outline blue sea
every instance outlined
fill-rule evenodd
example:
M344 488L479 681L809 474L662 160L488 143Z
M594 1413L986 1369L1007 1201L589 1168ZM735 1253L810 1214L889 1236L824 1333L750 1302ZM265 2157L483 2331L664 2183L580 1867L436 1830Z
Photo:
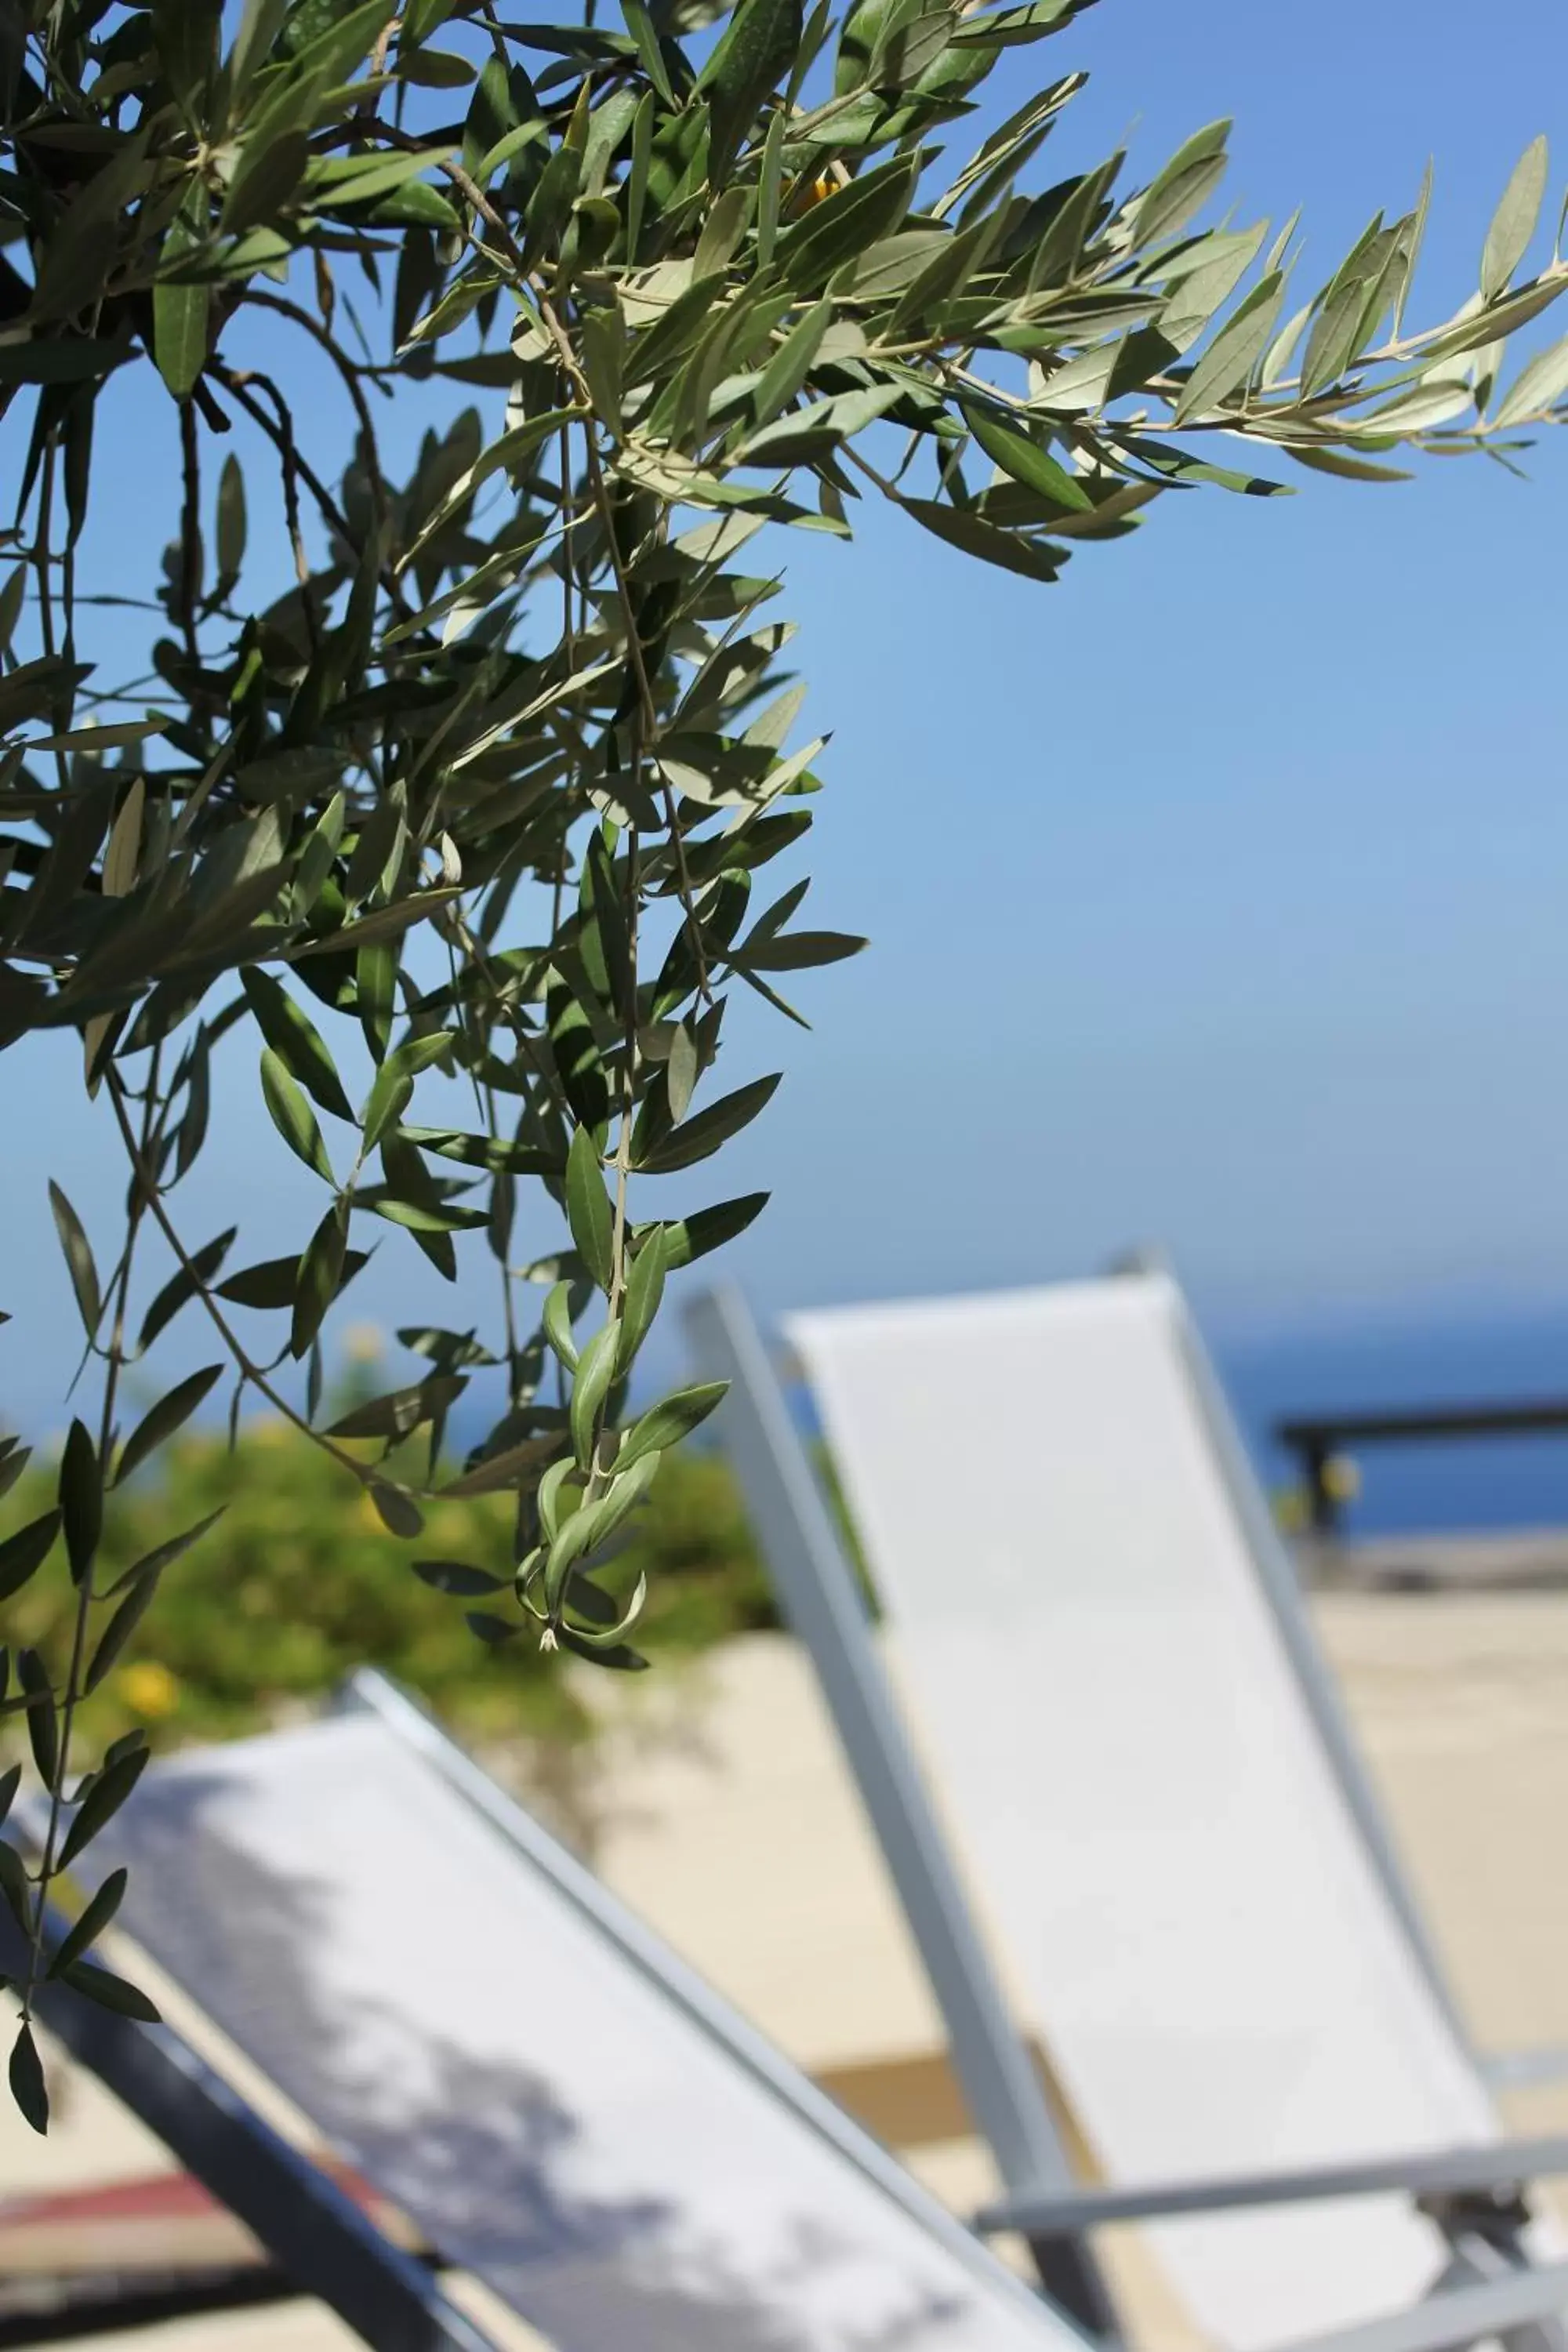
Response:
M1212 1351L1264 1481L1272 1489L1292 1483L1296 1465L1271 1436L1278 1418L1369 1410L1568 1400L1568 1306L1549 1310L1442 1316L1412 1314L1227 1339L1223 1327L1208 1331ZM1568 1525L1568 1432L1515 1438L1364 1446L1354 1453L1363 1489L1344 1517L1347 1533L1370 1535Z

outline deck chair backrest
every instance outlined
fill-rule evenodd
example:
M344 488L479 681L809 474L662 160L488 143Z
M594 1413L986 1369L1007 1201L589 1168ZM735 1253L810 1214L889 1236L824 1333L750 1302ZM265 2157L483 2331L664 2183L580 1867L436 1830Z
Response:
M132 1933L367 2180L418 2223L445 2261L479 2275L562 2352L1069 2352L1079 2340L618 1906L600 1885L384 1685L370 1704L325 1723L156 1764L100 1845L132 1872L122 1918Z
M1475 2066L1357 1818L1263 1583L1200 1383L1180 1293L1164 1275L1141 1275L1028 1292L799 1316L786 1328L806 1367L950 1819L1060 2081L1111 2182L1232 2174L1474 2143L1496 2136L1496 2118ZM1432 2226L1397 2200L1163 2223L1152 2234L1199 2325L1235 2351L1367 2317L1425 2292L1443 2260Z

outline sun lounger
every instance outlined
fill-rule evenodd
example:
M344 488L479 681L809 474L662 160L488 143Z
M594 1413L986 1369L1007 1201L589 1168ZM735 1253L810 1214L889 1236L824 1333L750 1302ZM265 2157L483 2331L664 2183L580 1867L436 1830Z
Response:
M477 2275L563 2352L1068 2352L1076 2334L613 1900L605 1889L385 1683L364 1676L341 1715L309 1727L155 1764L92 1854L132 1872L122 1918L132 1936L375 2192L411 2218L443 2263Z
M1110 2217L1064 2186L1059 2157L1030 2190L1016 2152L1000 2145L975 2053L1036 2029L1110 2189L1136 2191L1166 2270L1205 2333L1237 2352L1398 2314L1435 2286L1549 2252L1555 2241L1486 2183L1562 2167L1562 2149L1517 2147L1494 2158L1498 2116L1337 1706L1291 1576L1173 1282L1145 1272L1060 1288L795 1317L785 1331L810 1380L963 1870L1029 2013L1005 2018L984 1935L952 1922L965 1900L887 1691L856 1588L767 1359L734 1293L700 1301L692 1320L703 1368L737 1382L721 1419L786 1606L808 1643L948 2019L956 2067L994 2145L1009 2193L985 2218L1078 2231ZM1423 2184L1432 2163L1475 2177L1447 2195ZM1312 2194L1280 2195L1277 2176L1305 2173Z

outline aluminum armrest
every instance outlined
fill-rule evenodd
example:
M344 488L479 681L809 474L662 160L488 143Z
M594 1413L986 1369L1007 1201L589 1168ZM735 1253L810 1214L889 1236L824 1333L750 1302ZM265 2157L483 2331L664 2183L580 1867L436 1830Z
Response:
M1498 2091L1531 2086L1568 2078L1568 2045L1546 2045L1484 2055L1479 2062L1479 2069L1489 2088Z
M1536 2177L1568 2174L1568 2136L1555 2135L1294 2170L1110 2189L1016 2194L983 2208L974 2223L983 2233L1015 2229L1033 2238L1073 2234L1100 2224L1238 2208L1326 2200L1394 2191L1417 2196L1515 2187Z
M1435 2295L1394 2314L1340 2331L1295 2341L1277 2352L1455 2352L1533 2321L1552 2318L1568 2311L1568 2263L1524 2270L1502 2277Z

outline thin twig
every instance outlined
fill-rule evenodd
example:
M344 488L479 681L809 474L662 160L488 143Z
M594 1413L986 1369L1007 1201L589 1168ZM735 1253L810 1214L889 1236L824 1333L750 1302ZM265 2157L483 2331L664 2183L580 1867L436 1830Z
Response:
M303 536L299 497L299 481L303 478L330 520L348 537L346 525L330 495L298 452L291 413L278 385L258 371L234 372L215 365L215 370L242 406L271 438L279 455L286 520L308 635L313 651L317 643L317 620L310 588L311 571ZM270 419L247 389L253 383L260 386L273 403L276 415Z
M622 1319L626 1295L628 1224L628 1199L637 1056L637 924L640 903L638 836L635 823L626 829L627 998L623 1010L624 1034L618 1130L615 1160L616 1181L612 1236L611 1277L607 1297L607 1322L613 1329ZM601 1461L605 1407L601 1404L589 1455L585 1504L593 1502L603 1490L607 1474ZM641 751L640 729L634 729L632 747L634 789L640 781Z
M177 604L186 654L194 668L199 670L201 658L196 625L196 612L201 541L200 528L200 463L195 407L188 399L180 404L180 422L184 488L181 532L181 573Z
M658 712L637 627L637 617L616 533L614 515L591 418L584 433L590 487L602 528L624 619L630 659L641 704L643 734L633 766L640 771L642 743L652 747L658 735ZM662 794L678 868L678 889L696 962L698 992L704 1003L712 1003L712 990L681 829L679 824L673 793L661 772ZM569 338L549 300L540 298L541 315L582 401L593 411L592 393Z
M56 1874L61 1818L78 1706L83 1694L81 1685L94 1590L94 1561L89 1559L83 1568L77 1592L70 1652L60 1716L59 1736L49 1794L49 1810L37 1883L37 1891L22 2001L22 2022L30 2023L32 1997L39 1979L44 1923L48 1890ZM119 1265L113 1318L106 1363L95 1467L100 1518L108 1475L120 1376L123 1364L125 1320L135 1245L148 1198L144 1182L139 1174L129 1203L125 1244ZM157 1064L160 1048L156 1047L143 1098L142 1142L138 1153L139 1169L153 1135L158 1108ZM129 1124L116 1105L123 1129L129 1134Z
M329 490L294 445L291 433L286 436L283 428L249 393L251 383L264 383L274 398L281 399L268 380L254 370L234 371L217 362L212 367L227 390L283 454L286 438L291 462L328 524L355 556L363 551L351 525ZM378 576L384 592L402 616L407 617L411 610L398 583L384 564L378 564Z
M473 210L494 231L504 254L525 284L529 281L522 253L505 220L470 174L457 162L443 161L438 168ZM382 122L377 126L390 142L405 152L418 152L423 142L398 129Z
M612 1276L608 1300L608 1318L613 1325L620 1320L626 1290L628 1191L637 1050L637 956L639 903L639 843L635 824L627 829L626 919L628 940L627 1002L625 1010L625 1033L620 1114L616 1159L616 1183L612 1243ZM640 767L640 744L633 740L634 782Z
M242 1345L196 1269L165 1209L159 1188L133 1135L124 1109L122 1083L111 1065L106 1072L106 1084L133 1172L146 1193L149 1207L173 1253L226 1348L242 1380L253 1386L291 1424L366 1486L379 1483L375 1473L313 1426L276 1389Z
M365 460L377 510L384 513L386 506L386 488L381 469L374 424L359 379L361 372L343 352L331 333L306 310L284 297L250 285L242 299L249 305L265 308L290 320L313 338L332 361L355 411L365 452Z

